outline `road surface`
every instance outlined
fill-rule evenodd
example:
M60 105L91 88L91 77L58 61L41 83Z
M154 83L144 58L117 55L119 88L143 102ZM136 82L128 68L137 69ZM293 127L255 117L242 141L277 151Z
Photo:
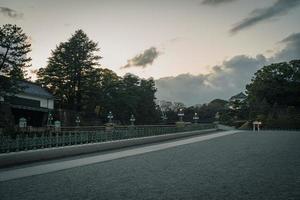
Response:
M242 132L214 138L209 140L201 140L197 136L194 142L181 142L192 139L179 140L180 145L170 145L169 141L167 147L150 151L150 147L157 148L157 144L133 148L127 151L143 152L98 162L93 162L60 169L54 169L50 172L43 172L38 175L18 177L13 179L0 182L0 200L29 199L140 199L270 199L281 199L285 200L300 199L300 132L276 132L260 132L259 134L251 132ZM55 166L64 165L73 160L59 160L47 163L43 166ZM96 154L80 158L82 162L87 162L91 157L98 158ZM37 170L38 165L30 165L31 169ZM1 170L0 176L8 171ZM17 172L23 168L11 169ZM122 151L109 154L122 154ZM107 156L109 153L98 156ZM149 148L147 152L144 148Z

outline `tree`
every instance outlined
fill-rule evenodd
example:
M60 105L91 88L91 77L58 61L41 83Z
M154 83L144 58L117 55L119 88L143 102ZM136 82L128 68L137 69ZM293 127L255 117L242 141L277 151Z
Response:
M95 71L95 67L99 66L98 62L101 57L95 54L99 51L96 43L89 39L87 35L81 30L77 30L73 36L66 42L60 43L52 53L52 54L48 61L48 65L38 71L38 82L49 88L58 99L61 107L66 108L70 108L75 110L80 111L82 106L82 100L86 92L86 88L91 88L85 85L90 83L91 76Z
M275 63L264 67L256 72L254 77L249 85L246 86L248 96L249 110L251 110L250 117L253 120L258 119L264 121L266 127L281 128L300 128L299 117L296 113L299 113L300 107L300 60L292 60L294 61L279 63Z
M184 103L180 102L174 102L174 111L178 112L180 109L184 109L186 106L185 107Z
M275 102L279 105L300 106L300 60L294 60L288 63L285 62L281 63L276 63L266 66L259 70L255 73L255 77L251 81L251 83L246 86L249 101L252 105L263 102L265 98L266 103L273 105Z
M211 101L208 105L209 106L213 109L217 110L219 111L224 109L224 107L225 109L228 103L228 101L220 99L215 99Z
M143 79L142 79L140 83L139 93L139 100L137 105L137 109L138 117L143 120L139 120L144 124L149 124L158 123L160 120L161 115L160 117L159 107L156 105L155 100L155 93L157 90L155 87L155 83L153 79L151 78L147 80Z
M160 108L162 112L167 112L172 110L174 106L172 102L170 101L161 100L160 103Z
M223 114L226 110L227 112L227 106L228 102L224 100L219 99L215 99L210 102L211 103L205 104L198 108L196 112L197 112L199 117L199 121L210 122L212 122L216 120L215 117L217 112L220 112L218 113Z
M158 110L155 103L155 94L156 90L154 80L152 79L142 79L132 74L127 74L120 80L120 84L118 86L117 95L112 100L113 105L110 107L113 111L115 108L115 114L122 124L128 124L131 113L135 116L137 124L148 124L155 123L159 121L160 117Z
M24 79L25 75L25 68L30 66L29 63L32 59L26 55L31 51L31 46L28 41L28 38L21 28L15 25L9 24L4 24L0 29L0 89L0 96L10 93L13 94L17 92L20 88L17 83L17 80Z
M119 90L121 82L121 78L116 73L111 70L107 69L97 68L91 73L87 75L86 83L83 89L85 91L83 98L83 105L84 103L83 109L87 111L93 111L97 107L98 111L98 115L106 115L109 111L113 111L112 109L119 94Z

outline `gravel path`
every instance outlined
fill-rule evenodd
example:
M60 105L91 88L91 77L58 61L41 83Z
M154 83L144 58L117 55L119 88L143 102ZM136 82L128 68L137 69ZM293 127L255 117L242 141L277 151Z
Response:
M42 200L53 199L153 199L226 199L230 200L239 199L248 199L273 200L280 199L285 200L300 199L300 132L262 132L258 134L246 132L205 141L189 144L155 152L79 167L51 173L18 179L4 182L0 182L0 200L27 199L38 199Z

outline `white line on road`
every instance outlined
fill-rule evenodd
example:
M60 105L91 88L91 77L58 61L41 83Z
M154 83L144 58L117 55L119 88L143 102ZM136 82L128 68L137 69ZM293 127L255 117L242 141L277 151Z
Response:
M9 170L0 172L0 181L5 181L36 175L43 174L76 167L107 161L146 153L162 150L169 148L187 144L198 142L215 138L228 135L234 134L242 131L228 131L205 135L177 141L169 142L158 144L154 144L144 147L138 147L133 149L110 153L100 155L74 159L75 160L60 161L53 163L43 164L22 168Z

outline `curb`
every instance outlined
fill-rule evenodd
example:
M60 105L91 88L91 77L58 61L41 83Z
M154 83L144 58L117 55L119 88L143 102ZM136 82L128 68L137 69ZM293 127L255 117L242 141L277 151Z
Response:
M85 144L81 145L68 146L52 148L48 148L42 149L25 151L17 152L13 152L4 154L0 154L0 168L8 167L10 166L41 161L78 155L98 152L101 151L117 149L133 146L146 144L165 141L168 140L175 139L197 135L212 132L217 131L217 129L207 129L205 130L191 131L178 133L155 136L146 137L129 139L123 140L119 140L106 142Z

